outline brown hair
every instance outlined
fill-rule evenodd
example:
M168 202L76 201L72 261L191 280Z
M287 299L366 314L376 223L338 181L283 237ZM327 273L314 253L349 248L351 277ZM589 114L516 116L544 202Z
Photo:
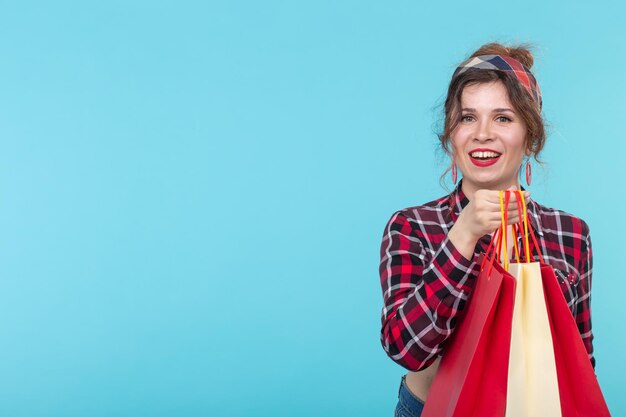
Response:
M460 114L461 96L464 88L470 84L486 83L502 81L506 89L509 100L524 122L527 128L526 149L531 152L535 160L541 164L538 155L545 145L546 137L546 130L544 121L537 103L514 76L502 71L492 70L482 70L478 71L468 71L461 74L452 81L449 86L444 106L444 121L443 132L438 134L441 147L447 155L451 156L450 139L452 133L460 121ZM514 46L506 46L499 43L493 42L482 45L466 59L480 55L495 54L512 57L520 62L530 70L534 62L530 44L521 44ZM442 183L450 167L441 176Z

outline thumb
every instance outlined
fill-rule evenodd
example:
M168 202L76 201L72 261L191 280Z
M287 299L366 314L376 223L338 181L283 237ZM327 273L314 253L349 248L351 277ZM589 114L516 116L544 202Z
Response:
M518 191L518 188L516 186L512 185L508 188L507 187L507 191ZM528 198L530 195L530 191L526 190L524 190L524 198Z
M505 190L509 191L516 191L520 190L514 185L512 185ZM529 190L525 190L523 191L524 195L524 198L528 198L530 196L530 192Z

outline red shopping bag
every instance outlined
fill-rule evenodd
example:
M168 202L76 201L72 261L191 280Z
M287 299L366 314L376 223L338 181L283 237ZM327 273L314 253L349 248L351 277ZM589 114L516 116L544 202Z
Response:
M501 227L494 235L486 254L480 257L481 269L464 314L460 318L453 334L447 342L437 373L432 383L422 415L424 417L464 417L468 416L495 417L504 417L506 402L506 391L513 307L515 292L515 279L496 262L501 250L503 228ZM504 224L506 229L506 214Z
M561 403L562 417L598 417L611 416L609 411L575 321L560 288L552 266L542 263L541 268L542 279L553 340Z

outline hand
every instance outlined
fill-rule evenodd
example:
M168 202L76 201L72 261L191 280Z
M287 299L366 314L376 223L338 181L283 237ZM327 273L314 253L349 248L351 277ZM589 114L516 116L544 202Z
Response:
M493 233L501 224L502 218L500 206L500 191L496 190L479 190L475 192L473 199L462 211L457 221L464 232L477 240L486 234ZM516 197L513 193L510 198L509 204L507 208L508 212L508 218L507 225L519 223L521 216L518 209ZM524 191L525 200L529 197L530 191ZM513 186L507 190L516 190Z
M494 232L501 224L502 219L500 207L500 190L476 190L472 199L462 211L453 227L449 231L448 236L457 249L467 258L471 258L476 242L483 236ZM518 210L515 194L512 194L507 208L508 212L508 225L519 223L521 217ZM530 191L524 191L525 200L529 197ZM508 190L516 190L515 186L511 186Z

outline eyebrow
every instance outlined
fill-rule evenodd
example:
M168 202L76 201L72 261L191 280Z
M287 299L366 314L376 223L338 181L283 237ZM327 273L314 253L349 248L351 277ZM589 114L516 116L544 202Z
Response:
M507 112L515 113L515 111L509 108L495 108L497 109L493 109L492 112ZM476 109L474 108L462 108L462 111L476 112Z

